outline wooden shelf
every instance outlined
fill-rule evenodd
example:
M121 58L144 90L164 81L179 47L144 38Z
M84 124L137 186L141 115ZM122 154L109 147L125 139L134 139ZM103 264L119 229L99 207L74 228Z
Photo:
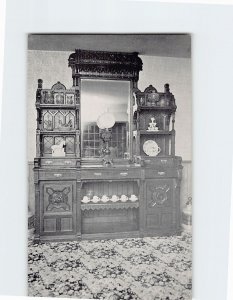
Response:
M139 134L148 135L172 135L173 133L173 131L165 131L163 130L155 131L139 130L139 132L138 130Z
M77 107L75 106L79 106L79 104L39 104L40 108L51 109L71 109L73 110Z
M138 208L139 206L139 201L131 202L127 201L129 202L107 203L101 203L91 204L93 203L87 204L81 204L81 210L95 210L112 209L123 209Z
M52 131L46 130L40 130L41 135L42 134L51 135L55 134L54 135L66 134L65 135L69 134L73 134L73 135L77 133L78 132L79 134L79 130L71 130L67 131L53 130Z
M166 110L175 111L176 109L176 107L166 106L167 107L163 106L165 107L157 106L138 106L138 110L140 111L141 110L154 110L152 109L157 110Z

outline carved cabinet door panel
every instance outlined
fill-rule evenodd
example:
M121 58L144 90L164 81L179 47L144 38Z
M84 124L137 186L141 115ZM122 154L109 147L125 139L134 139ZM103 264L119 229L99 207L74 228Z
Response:
M176 229L177 224L179 215L179 202L176 197L175 190L175 179L147 179L145 183L145 200L144 204L145 220L144 224L145 230L149 232L153 232L157 231L159 235L160 234L169 233L170 230Z
M74 234L76 231L76 183L71 181L41 181L40 186L41 184L40 195L41 195L40 202L40 230L42 235L61 235Z

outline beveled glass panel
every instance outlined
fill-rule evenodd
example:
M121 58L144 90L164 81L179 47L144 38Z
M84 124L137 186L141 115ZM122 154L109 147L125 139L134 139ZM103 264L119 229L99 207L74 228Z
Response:
M54 140L54 144L57 145L62 144L60 143L64 141L64 137L62 136L56 136Z
M44 152L45 154L49 154L52 153L51 146L53 146L54 140L55 139L51 136L45 136L43 140L43 144Z
M66 137L66 153L69 154L73 154L75 152L74 137Z
M82 157L87 158L98 158L102 155L101 151L102 147L102 141L100 138L100 129L97 125L97 119L103 114L107 112L113 114L115 121L115 125L110 129L112 132L112 138L109 144L111 154L113 158L124 158L124 153L129 151L129 124L131 104L130 97L130 81L89 79L81 79L81 121L82 143Z

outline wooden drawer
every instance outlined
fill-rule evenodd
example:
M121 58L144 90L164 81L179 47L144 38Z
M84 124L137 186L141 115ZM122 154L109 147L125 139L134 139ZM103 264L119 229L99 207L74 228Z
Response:
M145 157L144 159L143 157L144 166L147 168L151 168L152 166L156 168L156 167L169 168L181 165L181 158L179 157Z
M62 170L58 170L54 169L56 170L48 170L50 171L42 170L44 171L39 171L39 180L76 180L78 175L77 172L69 170L66 171Z
M76 159L65 157L67 158L42 158L41 161L41 166L44 167L50 167L50 168L54 166L71 167L75 167L76 165Z
M83 180L87 179L88 180L99 180L115 180L134 179L141 178L141 170L139 169L120 169L122 170L114 169L103 170L101 169L90 169L86 170L82 170L81 173L81 179Z
M177 169L173 169L159 170L155 168L156 169L151 169L147 168L149 169L145 169L145 177L148 178L163 178L176 177L178 176L177 171Z
M161 158L158 157L154 158L144 158L144 163L145 167L151 167L152 165L155 166L173 166L174 164L173 159L171 158Z

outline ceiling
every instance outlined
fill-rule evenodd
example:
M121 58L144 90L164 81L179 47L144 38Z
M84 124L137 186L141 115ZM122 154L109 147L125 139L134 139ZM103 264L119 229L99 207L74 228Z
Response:
M30 34L28 38L28 50L35 50L58 51L68 51L72 52L76 49L104 51L135 52L137 52L142 55L174 57L189 58L191 55L191 36L187 34Z

